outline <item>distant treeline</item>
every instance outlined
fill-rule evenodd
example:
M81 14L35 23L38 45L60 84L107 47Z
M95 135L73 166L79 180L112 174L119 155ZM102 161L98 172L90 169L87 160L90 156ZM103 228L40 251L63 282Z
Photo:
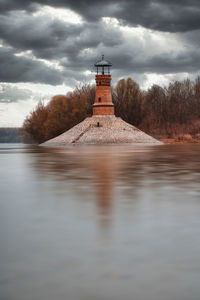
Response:
M119 80L116 86L112 90L112 95L115 106L115 114L127 122L136 126L147 133L158 138L164 137L169 138L185 134L189 134L193 136L200 134L200 77L194 83L188 79L181 82L177 81L170 83L168 87L161 87L157 85L153 85L148 91L141 90L138 84L130 78ZM66 95L60 95L54 96L50 102L45 106L41 101L32 113L25 119L23 126L26 138L31 139L35 142L40 143L56 136L64 132L80 122L87 117L92 115L92 107L95 97L95 85L84 85L80 88L78 88Z
M19 143L23 142L23 135L19 128L0 128L0 143Z

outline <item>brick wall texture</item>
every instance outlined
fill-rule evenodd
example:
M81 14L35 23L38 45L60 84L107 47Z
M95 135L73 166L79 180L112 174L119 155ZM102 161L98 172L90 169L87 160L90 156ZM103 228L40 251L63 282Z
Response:
M96 93L95 102L93 106L93 115L114 115L114 106L112 102L111 89L110 85L111 79L111 75L96 75Z

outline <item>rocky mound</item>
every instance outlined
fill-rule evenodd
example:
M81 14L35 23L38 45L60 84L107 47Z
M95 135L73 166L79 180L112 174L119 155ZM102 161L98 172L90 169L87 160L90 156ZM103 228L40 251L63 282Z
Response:
M163 143L146 134L140 130L133 126L127 123L120 118L113 116L94 116L87 118L82 122L60 135L41 144L43 146L63 146L69 144L93 144L116 143L133 143L156 144L161 144Z

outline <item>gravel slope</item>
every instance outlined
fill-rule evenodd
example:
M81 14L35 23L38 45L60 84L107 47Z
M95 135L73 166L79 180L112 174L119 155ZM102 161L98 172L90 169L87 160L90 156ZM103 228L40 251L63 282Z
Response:
M82 122L60 135L41 144L41 146L61 146L69 144L92 144L115 143L130 143L159 144L163 143L146 134L140 130L133 126L127 123L120 118L113 116L93 116L88 118L87 118Z

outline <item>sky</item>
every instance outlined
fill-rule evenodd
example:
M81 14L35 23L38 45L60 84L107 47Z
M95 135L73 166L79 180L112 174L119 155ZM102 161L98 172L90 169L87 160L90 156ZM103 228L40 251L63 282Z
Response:
M200 75L200 0L157 0L153 1L147 0L103 0L99 1L91 0L38 0L34 1L26 0L0 0L0 127L18 127L22 125L25 118L36 106L41 99L46 104L55 94L65 94L83 83L94 83L94 64L104 54L106 59L112 62L112 82L114 86L120 78L126 78L130 77L140 84L142 89L149 89L154 83L164 86L173 81L189 78L193 80Z

